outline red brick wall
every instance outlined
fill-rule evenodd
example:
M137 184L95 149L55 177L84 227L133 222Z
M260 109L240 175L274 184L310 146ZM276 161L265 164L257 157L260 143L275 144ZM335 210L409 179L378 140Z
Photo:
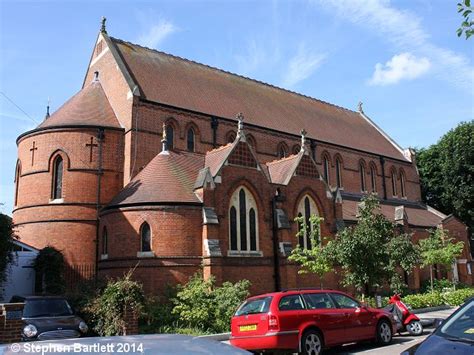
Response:
M22 312L24 307L24 303L11 303L7 304L0 304L0 344L5 343L13 343L20 342L21 338L21 334L23 326L23 322L20 314L20 318L14 317L17 319L7 319L7 313L15 312Z

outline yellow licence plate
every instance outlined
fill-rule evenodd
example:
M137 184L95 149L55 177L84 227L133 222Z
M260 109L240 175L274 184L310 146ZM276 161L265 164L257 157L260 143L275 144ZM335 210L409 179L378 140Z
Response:
M239 326L239 330L242 332L248 331L252 331L257 330L257 325L255 324L251 325L249 325Z

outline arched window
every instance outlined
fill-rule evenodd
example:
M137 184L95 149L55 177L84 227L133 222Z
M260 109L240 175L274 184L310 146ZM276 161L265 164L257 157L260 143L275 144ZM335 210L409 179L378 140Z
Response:
M287 149L284 144L280 144L278 148L278 156L280 159L284 158L288 156L288 152Z
M21 166L20 161L18 161L15 175L15 193L14 202L14 206L17 206L18 202L19 187L20 183L21 170Z
M330 172L330 163L329 159L327 155L324 155L323 158L323 176L325 181L329 184Z
M107 255L108 253L108 238L107 229L104 225L102 236L102 255Z
M405 180L405 176L403 172L401 170L400 175L400 183L401 193L401 197L406 197L406 191Z
M191 152L194 152L195 148L195 133L193 128L192 127L188 129L187 134L187 150Z
M258 251L258 212L256 202L249 190L244 187L239 187L233 194L230 201L229 214L229 218L230 250L239 251Z
M235 132L232 131L227 133L227 143L231 143L235 141L236 137L236 136Z
M342 163L339 157L337 158L336 159L336 183L338 188L341 188L342 186Z
M256 142L252 135L251 137L250 135L246 137L247 143L252 147L255 152L257 148L256 147Z
M61 199L62 197L63 183L63 160L62 158L59 154L55 159L53 163L53 184L52 199Z
M373 165L372 164L370 168L371 186L371 190L372 192L376 192L377 191L376 180L377 176L376 167Z
M320 216L315 202L309 195L305 195L300 201L298 205L298 218L303 216L306 226L306 234L304 237L302 236L299 237L299 243L300 247L310 249L311 245L310 235L312 227L310 221L310 217L313 215ZM298 227L300 231L303 227L300 223ZM318 239L318 244L320 241Z
M296 155L297 154L299 153L301 149L299 145L294 145L292 150L292 154Z
M169 123L166 127L166 134L167 146L169 150L172 150L174 147L174 129Z
M367 191L366 186L366 177L365 164L362 162L361 161L359 165L360 175L361 191L364 192L366 192Z
M140 230L140 234L141 242L140 251L143 252L150 252L151 250L151 230L149 224L146 222L144 222L141 227Z
M392 190L392 194L393 196L397 196L397 177L395 169L392 169L391 176Z

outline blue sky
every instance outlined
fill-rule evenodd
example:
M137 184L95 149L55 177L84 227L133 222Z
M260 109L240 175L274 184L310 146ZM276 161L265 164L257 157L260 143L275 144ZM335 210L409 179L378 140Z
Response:
M11 1L0 0L0 126L0 203L0 212L11 214L14 187L13 183L16 158L16 136L40 123L44 116L48 97L53 111L80 89L94 42L99 29L101 16L106 16L109 35L191 59L299 92L354 110L359 101L363 101L365 112L403 147L422 147L436 142L440 136L460 122L474 119L474 39L467 41L455 35L461 20L456 8L456 0L421 0L391 1L385 0L219 1ZM16 107L4 95L11 99L21 110Z

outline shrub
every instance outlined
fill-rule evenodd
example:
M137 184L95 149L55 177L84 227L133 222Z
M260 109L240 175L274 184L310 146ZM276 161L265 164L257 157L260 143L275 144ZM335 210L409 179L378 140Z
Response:
M201 273L197 273L183 286L178 286L178 291L173 301L174 307L172 313L180 318L176 325L183 328L190 328L199 329L205 332L224 332L230 330L230 321L233 314L237 308L248 295L248 290L250 283L248 280L242 280L234 284L226 282L220 287L215 287L215 279L211 277L205 281Z
M460 289L455 291L443 293L442 296L443 299L445 304L452 306L458 306L462 304L469 298L473 296L474 296L474 289L472 288L466 288L464 289Z
M171 300L176 297L176 289L170 288L166 290L164 297L152 297L147 300L140 321L140 333L150 334L151 333L177 333L176 329L178 325L179 318L172 312L174 306Z
M35 287L37 292L44 292L50 294L61 294L65 291L64 268L64 258L61 252L51 246L48 246L40 250L33 264L36 274L36 283Z
M438 291L432 293L418 294L408 295L403 298L403 302L410 306L414 309L439 306L444 304L443 299Z
M100 336L123 335L125 327L124 313L126 307L140 315L145 303L145 299L143 289L141 284L135 281L131 280L132 272L130 272L122 278L114 281L110 280L104 290L93 300L88 308L88 312L93 315L92 321L94 329Z

